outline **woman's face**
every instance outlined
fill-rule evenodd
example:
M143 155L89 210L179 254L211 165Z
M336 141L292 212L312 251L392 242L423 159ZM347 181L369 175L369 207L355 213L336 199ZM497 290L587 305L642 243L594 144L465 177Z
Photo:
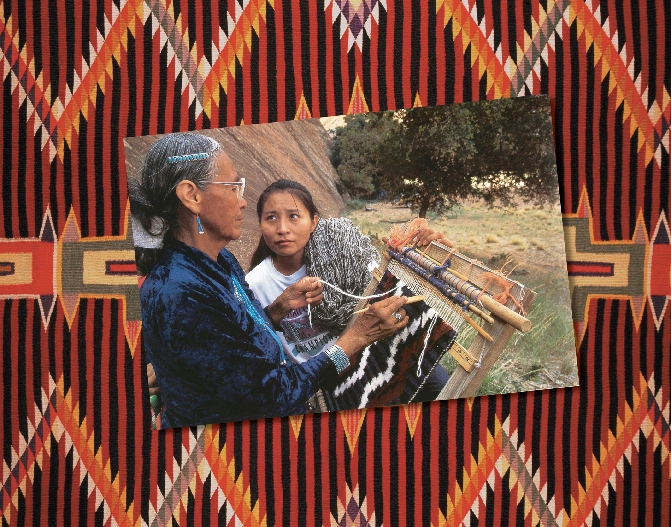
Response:
M300 254L302 258L302 252L307 244L311 234L316 227L318 219L316 215L312 217L300 199L295 198L289 191L280 191L272 194L268 197L264 205L260 220L262 234L267 245L277 256L290 257Z
M247 205L243 197L239 199L239 186L233 185L210 184L202 193L203 200L200 209L200 217L203 228L206 234L225 244L240 237L243 217L242 211ZM215 163L217 175L212 182L236 182L240 180L233 163L229 156L222 152L218 154Z

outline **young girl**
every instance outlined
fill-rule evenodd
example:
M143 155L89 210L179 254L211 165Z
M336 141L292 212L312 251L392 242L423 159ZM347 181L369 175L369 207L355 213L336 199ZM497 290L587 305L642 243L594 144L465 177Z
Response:
M289 180L279 180L267 187L258 199L257 210L262 236L251 262L252 269L246 276L247 282L262 306L269 305L288 287L307 275L319 277L352 294L361 295L371 278L371 272L379 262L379 255L368 239L349 220L341 218L320 219L310 193L302 184ZM298 363L308 361L333 344L347 324L358 301L325 286L323 291L324 301L317 306L312 306L310 317L306 306L293 310L280 321L281 330L278 334L288 358ZM438 364L413 400L434 400L447 381L447 372ZM428 229L415 240L419 246L425 246L435 239L451 245L439 232Z

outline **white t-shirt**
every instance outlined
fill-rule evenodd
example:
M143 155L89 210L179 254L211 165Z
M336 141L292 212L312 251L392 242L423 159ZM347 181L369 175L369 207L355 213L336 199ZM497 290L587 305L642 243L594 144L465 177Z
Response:
M307 308L303 307L292 311L279 323L283 331L278 333L286 354L293 361L299 363L306 361L315 356L335 343L339 335L320 328L314 319L310 327ZM269 256L259 264L246 275L246 280L255 296L264 308L269 305L284 292L286 288L294 284L306 275L306 266L304 265L292 275L286 276L276 270Z

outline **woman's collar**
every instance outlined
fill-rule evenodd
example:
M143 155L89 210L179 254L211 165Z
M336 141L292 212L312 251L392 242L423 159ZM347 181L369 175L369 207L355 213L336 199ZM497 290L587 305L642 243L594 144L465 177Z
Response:
M208 266L216 266L218 263L223 269L227 273L231 271L232 260L235 257L227 249L223 248L219 254L216 262L208 255L204 252L190 245L185 243L168 233L165 237L164 246L171 249L186 255Z

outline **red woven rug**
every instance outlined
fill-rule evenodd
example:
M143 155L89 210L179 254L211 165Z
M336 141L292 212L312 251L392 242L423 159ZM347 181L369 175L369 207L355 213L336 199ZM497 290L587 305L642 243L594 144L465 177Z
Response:
M611 1L373 0L225 0L202 4L194 0L130 0L69 2L13 0L0 3L1 140L0 305L2 342L0 511L3 525L488 525L670 525L671 485L669 393L671 389L671 234L669 226L669 126L671 118L671 5L662 1L635 2L629 7ZM139 309L127 209L123 137L539 93L549 94L552 103L563 215L578 234L567 248L574 295L574 319L580 357L580 388L156 432L152 431L139 343ZM616 277L595 283L577 262L606 262L617 267Z

